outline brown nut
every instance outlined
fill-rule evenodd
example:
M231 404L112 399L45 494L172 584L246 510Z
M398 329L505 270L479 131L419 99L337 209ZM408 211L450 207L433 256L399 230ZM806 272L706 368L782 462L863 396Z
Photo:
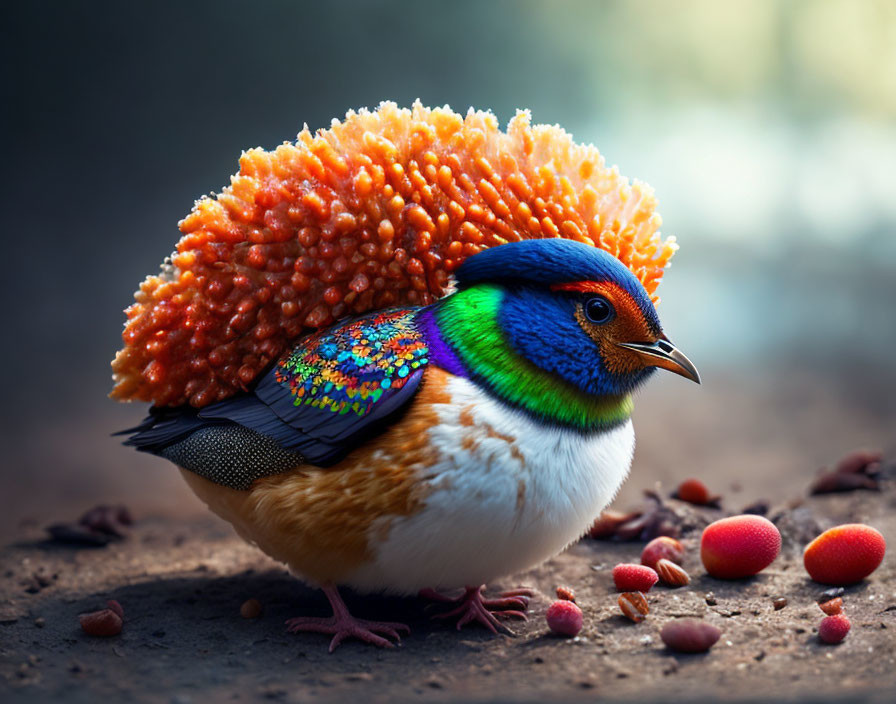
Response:
M262 611L262 605L256 598L250 598L243 603L240 608L240 615L246 619L253 619L259 617Z
M119 602L115 600L107 600L107 607L119 616L123 621L124 615L123 608Z
M556 589L556 594L558 599L570 601L574 603L576 602L575 594L573 589L569 587L563 586L558 586Z
M635 623L641 622L649 612L649 608L647 600L643 593L639 592L624 592L618 598L618 604L623 614Z
M843 602L841 597L837 597L818 604L820 609L828 616L839 614L842 612L842 606Z
M599 539L605 539L613 536L617 528L624 523L640 516L640 512L635 512L623 513L610 510L606 510L597 518L587 534L588 538Z
M121 632L123 623L122 618L111 608L79 615L79 619L82 630L89 635L99 637L108 637L117 635Z
M690 581L688 573L681 567L670 560L661 557L656 564L656 571L661 581L668 586L673 587L678 587L687 585Z
M772 601L772 605L776 611L780 610L784 608L788 605L788 601L786 597L781 596L775 597Z
M721 630L705 622L693 619L681 619L667 623L660 632L660 636L665 645L672 650L684 653L698 653L707 651L717 642L721 635Z

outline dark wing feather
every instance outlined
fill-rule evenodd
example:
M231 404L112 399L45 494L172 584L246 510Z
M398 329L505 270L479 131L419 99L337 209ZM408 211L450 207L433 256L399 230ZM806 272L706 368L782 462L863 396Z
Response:
M307 464L331 466L397 416L415 394L428 361L428 349L423 334L415 322L417 309L402 309L375 313L342 323L304 339L262 379L254 390L200 409L155 409L125 443L156 454L201 428L218 424L238 424L273 439L284 449L301 454Z
M211 424L208 420L200 418L196 409L188 408L164 409L152 408L150 413L138 426L115 433L115 435L131 435L122 444L129 446L133 446L140 450L150 452L155 454L166 447L178 442L196 431Z

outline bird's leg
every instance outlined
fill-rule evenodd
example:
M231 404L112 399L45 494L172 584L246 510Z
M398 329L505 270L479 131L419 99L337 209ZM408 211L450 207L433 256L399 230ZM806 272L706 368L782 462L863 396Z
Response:
M351 615L341 597L335 584L325 583L321 588L327 597L333 610L333 616L325 618L311 617L303 617L293 618L286 621L287 630L294 633L306 631L333 634L329 647L331 654L345 638L352 637L382 647L394 647L392 642L377 634L380 633L401 643L398 631L403 630L410 634L409 626L401 623L370 621L356 618Z
M497 599L485 599L482 593L484 586L467 586L463 595L455 598L441 594L431 589L420 590L419 597L456 605L455 608L432 618L443 619L459 616L456 629L460 630L465 624L476 621L495 633L499 630L509 632L508 628L501 623L497 618L519 618L527 621L525 611L528 606L529 598L535 594L532 590L523 588L504 592Z

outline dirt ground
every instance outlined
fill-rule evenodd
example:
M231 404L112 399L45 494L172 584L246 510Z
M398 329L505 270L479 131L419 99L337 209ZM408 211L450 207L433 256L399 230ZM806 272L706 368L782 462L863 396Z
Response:
M784 548L771 567L753 579L730 582L708 578L699 563L697 527L683 536L692 584L677 591L657 586L649 594L651 615L639 625L625 620L618 611L609 570L619 561L637 561L642 543L583 540L547 564L492 587L528 585L537 589L528 621L513 624L515 636L494 636L475 626L459 632L446 623L429 619L434 609L421 600L349 596L348 603L356 615L407 622L413 631L398 648L388 651L349 641L330 656L325 635L288 635L282 622L291 616L329 613L323 596L298 584L280 567L235 537L228 526L211 517L139 519L127 538L100 548L78 548L47 542L39 525L22 527L18 540L0 551L0 685L4 702L128 700L174 703L269 700L287 702L324 701L646 701L893 701L896 689L896 564L891 555L867 581L846 589L844 600L853 630L838 647L819 643L816 628L823 615L814 601L825 588L808 580L800 559L802 546L822 529L841 522L868 522L892 541L896 535L896 468L888 465L884 491L783 498L768 511L782 532ZM657 635L664 622L686 616L704 618L723 630L721 641L706 655L677 655L667 650ZM575 640L550 636L543 615L559 584L573 587L585 615L585 628ZM77 614L104 607L106 599L117 599L126 611L123 633L110 639L90 638L79 629ZM733 500L721 509L693 509L673 500L670 504L696 526L742 508ZM242 619L239 606L248 598L258 598L264 610L258 619ZM789 605L776 612L771 599L784 595Z

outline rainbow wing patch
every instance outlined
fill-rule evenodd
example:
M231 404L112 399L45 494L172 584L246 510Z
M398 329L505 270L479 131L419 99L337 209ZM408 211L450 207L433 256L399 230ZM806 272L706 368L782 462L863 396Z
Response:
M289 355L278 364L274 372L275 382L289 390L294 407L307 406L340 414L353 414L362 418L371 413L381 399L402 389L416 372L428 363L428 347L413 322L416 309L398 309L369 315L308 337Z

